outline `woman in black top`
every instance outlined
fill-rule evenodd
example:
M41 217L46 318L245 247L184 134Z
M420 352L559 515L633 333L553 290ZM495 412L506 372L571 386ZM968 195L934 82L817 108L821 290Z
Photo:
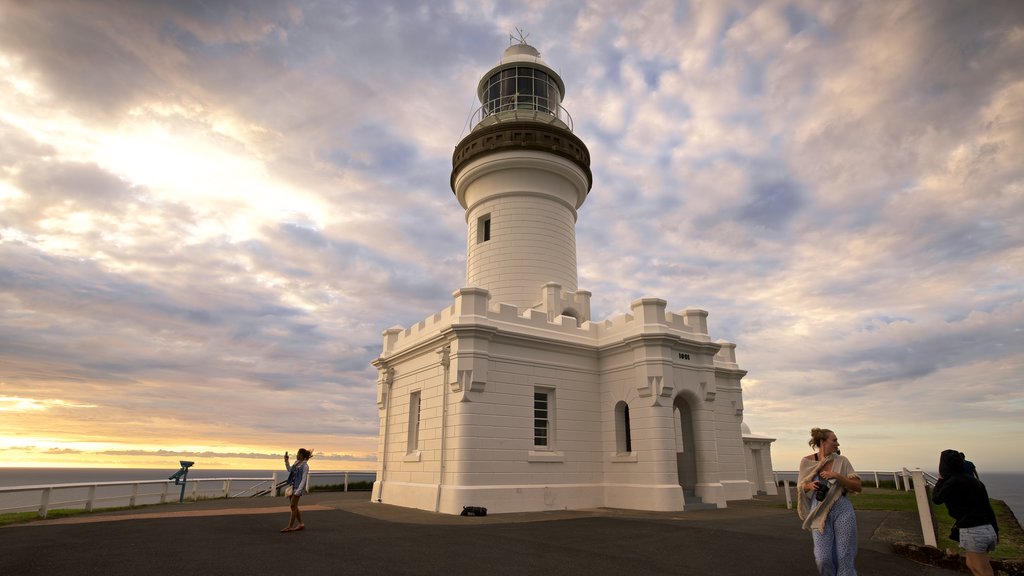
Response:
M990 504L986 488L977 477L969 472L964 455L956 450L944 450L940 456L939 471L940 477L933 491L933 501L937 504L945 504L950 516L955 520L954 531L958 531L960 547L965 550L967 566L975 576L993 576L993 571L987 554L994 550L998 539L998 527L994 512Z

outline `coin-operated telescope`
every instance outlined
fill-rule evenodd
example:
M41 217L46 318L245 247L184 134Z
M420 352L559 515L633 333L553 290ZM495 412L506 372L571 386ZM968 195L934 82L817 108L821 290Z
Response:
M179 461L181 468L169 477L167 478L170 480L174 480L175 485L180 485L181 487L179 502L183 502L184 498L185 490L189 468L194 465L194 462L188 461Z

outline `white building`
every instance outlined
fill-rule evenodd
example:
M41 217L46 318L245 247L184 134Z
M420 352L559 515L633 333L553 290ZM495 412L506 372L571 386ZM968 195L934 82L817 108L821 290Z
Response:
M694 309L669 312L665 300L644 297L632 303L630 313L597 322L591 319L590 292L578 288L575 234L576 217L592 186L588 147L572 133L569 117L560 105L565 85L534 48L522 42L507 49L500 62L483 76L477 90L482 104L473 129L454 150L451 186L467 217L467 286L453 292L454 304L411 327L386 329L382 354L372 362L379 372L377 402L381 419L377 477L372 498L380 502L456 515L469 505L486 507L491 513L603 507L669 511L712 505L725 508L727 500L748 499L757 492L775 493L770 454L771 439L752 436L744 426L741 379L746 373L736 365L734 344L709 338L706 311Z

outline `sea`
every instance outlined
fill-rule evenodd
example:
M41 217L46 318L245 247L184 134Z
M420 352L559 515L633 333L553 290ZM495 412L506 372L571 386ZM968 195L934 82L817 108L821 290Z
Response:
M73 468L0 468L0 489L4 487L113 482L166 481L177 470L157 469ZM269 486L269 480L275 473L277 482L282 482L288 474L283 467L279 470L189 469L188 480L231 478L229 495L249 495L258 490ZM40 504L41 491L4 492L0 490L0 514L37 508ZM166 501L177 501L181 496L181 486L158 484L142 484L137 488L136 505L159 503L166 489ZM97 487L95 508L127 506L132 495L134 485ZM49 509L66 508L84 508L90 488L56 489L51 496ZM313 470L310 480L310 487L343 484L346 471ZM224 496L224 482L199 482L199 497ZM374 471L347 471L349 483L367 481L372 483L376 475ZM186 499L191 497L191 484L185 494Z

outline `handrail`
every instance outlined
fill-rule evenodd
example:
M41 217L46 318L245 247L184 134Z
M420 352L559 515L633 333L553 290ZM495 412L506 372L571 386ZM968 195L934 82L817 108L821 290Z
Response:
M131 485L154 484L164 484L169 483L173 484L173 481L165 480L141 480L137 481L119 481L97 482L69 483L37 485L7 486L0 486L0 493L30 491L50 488L55 489L64 489L108 486ZM190 478L186 482L206 482L232 480L251 481L268 480L265 478L243 477L233 478L226 478Z
M496 103L492 102L478 107L470 115L462 131L462 135L466 134L467 127L471 130L490 117L497 121L512 119L517 120L525 119L550 123L562 123L571 133L573 129L573 121L569 112L560 104L551 105L547 104L541 105L535 97L521 97L517 96L504 103Z
M876 488L880 487L881 482L881 478L891 476L897 490L901 489L901 483L904 487L908 486L908 482L901 471L861 471L857 473L861 476L863 482L869 475L873 476L874 482ZM791 509L793 504L789 486L790 481L789 477L793 478L794 486L799 480L799 471L781 471L773 470L772 473L776 486L780 484L780 476L786 476L782 481L784 484L783 488L786 498L787 509Z
M914 491L924 544L935 547L937 542L931 507L929 489L935 486L938 479L933 475L918 469L911 470L905 467L898 471L888 472L871 471L867 472L858 472L862 480L868 475L874 474L875 488L880 487L879 475L891 476L895 484L897 490ZM781 474L787 477L783 479L787 508L792 508L791 497L789 489L790 476L795 477L799 482L799 472L793 471L772 471L777 485Z
M923 478L928 487L933 487L937 484L938 478L930 473L922 471ZM902 473L906 476L912 476L914 472L907 468L903 468Z
M23 512L37 510L40 517L45 518L50 510L59 507L83 507L87 511L92 511L98 503L128 502L128 507L134 507L142 500L157 500L162 504L168 502L173 490L174 480L156 480L88 482L10 486L0 486L0 495L30 492L39 492L38 504L0 508L0 513ZM280 474L275 472L269 477L241 477L189 478L185 481L188 500L196 501L201 497L243 497L260 490L268 496L277 496L275 488ZM344 490L348 491L350 475L375 477L376 471L344 471L310 471L310 479L336 476L343 478ZM53 501L54 497L62 491L88 489L86 497L73 498L62 501ZM121 492L116 495L97 496L97 488L131 488L130 493ZM231 493L231 482L247 482L253 484L239 492ZM140 492L140 487L162 485L159 492ZM214 489L206 488L200 489L200 483L222 483L221 487Z
M922 534L925 545L935 547L937 546L937 536L932 511L930 490L936 483L932 481L935 477L924 472L920 468L911 471L904 467L903 472L913 478L913 488L917 505L919 518L921 524Z
M887 478L891 477L897 489L908 489L906 480L910 475L906 468L901 471L885 471L881 470L875 471L857 471L863 481L869 476L873 476L875 487L880 487L881 478ZM799 479L799 471L777 471L772 472L777 484L778 484L780 475L792 476Z
M102 482L67 483L46 485L32 485L0 487L0 494L39 491L39 501L37 505L24 505L0 509L0 513L19 512L38 510L39 517L46 518L50 510L59 507L75 507L84 506L85 511L92 511L98 503L128 502L128 507L132 508L138 505L140 499L157 499L160 504L167 503L175 485L174 480L162 480L114 481ZM231 481L243 481L261 484L273 481L274 477L269 478L239 477L221 477L217 478L190 478L184 481L189 494L187 498L197 502L202 491L204 497L230 497ZM54 502L53 497L61 492L76 489L88 489L87 497ZM131 487L130 494L120 493L116 495L97 496L97 488ZM200 483L221 482L222 486L215 490L205 489L200 491ZM162 485L161 491L140 493L140 486Z

